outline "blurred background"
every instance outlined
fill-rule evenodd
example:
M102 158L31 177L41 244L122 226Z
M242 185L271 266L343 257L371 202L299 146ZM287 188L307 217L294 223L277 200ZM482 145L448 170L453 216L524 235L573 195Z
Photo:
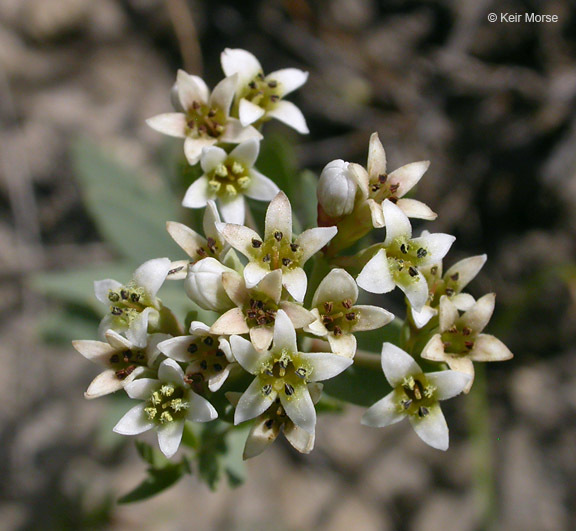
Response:
M0 520L2 529L227 530L473 530L482 529L563 530L576 528L576 396L575 331L576 306L576 7L570 0L532 1L270 0L266 1L114 0L4 0L0 1L0 360ZM111 400L85 401L81 395L98 370L70 348L70 338L95 338L97 313L83 303L90 299L94 268L135 258L139 241L125 241L131 252L122 254L122 241L109 242L111 229L94 222L97 198L81 173L89 158L107 154L139 176L147 189L162 195L164 176L182 167L181 146L148 129L143 120L170 109L169 93L178 67L203 76L212 87L222 77L218 56L225 47L247 48L260 59L266 72L292 65L310 72L309 82L292 97L307 117L311 135L302 138L283 126L269 125L295 145L294 163L317 173L335 157L365 164L369 135L378 130L392 168L426 158L433 162L416 193L440 215L427 229L458 236L447 262L486 251L490 259L469 290L476 296L497 291L497 311L488 331L499 336L516 355L512 361L487 367L475 393L449 402L444 408L451 428L451 449L445 454L424 446L405 422L382 431L359 426L360 407L349 407L343 416L320 417L315 451L301 457L282 441L248 464L247 484L234 491L224 484L213 494L193 476L148 503L118 506L113 501L144 478L144 468L131 445L109 431L126 407ZM487 22L490 13L556 13L557 23ZM109 186L106 193L119 195L119 212L132 199ZM157 256L143 244L140 250L147 259Z

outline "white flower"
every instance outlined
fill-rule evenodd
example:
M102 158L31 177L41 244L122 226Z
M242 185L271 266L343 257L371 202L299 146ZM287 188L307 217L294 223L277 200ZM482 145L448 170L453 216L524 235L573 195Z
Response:
M231 49L227 48L221 55L222 68L226 76L237 76L236 92L238 104L238 115L242 124L247 125L275 118L301 133L305 134L309 132L305 119L301 111L293 103L282 100L285 96L297 89L305 83L308 77L308 73L294 68L281 69L264 76L262 67L256 57L248 51L241 49Z
M172 262L167 258L157 258L146 262L136 269L130 282L124 285L115 280L109 279L101 280L94 283L96 297L100 301L110 305L110 310L100 323L100 335L103 336L106 330L111 329L121 332L126 332L126 336L135 345L142 336L142 332L154 327L159 316L159 312L162 308L161 301L155 296L164 282L172 266Z
M405 293L412 307L417 311L421 311L428 298L428 288L426 279L418 268L439 262L447 253L455 239L454 236L441 233L427 234L417 238L412 238L412 230L409 220L402 210L395 204L388 200L384 200L382 207L386 228L386 238L380 250L369 261L364 267L357 279L358 285L362 288L372 293L386 293L393 290L396 285Z
M394 319L393 314L379 307L366 305L354 305L358 297L358 287L352 276L342 269L333 269L322 281L316 291L312 303L312 312L316 318L315 322L306 327L305 331L327 338L334 353L347 357L353 358L356 352L356 343L355 332L370 330L384 326Z
M160 450L168 458L175 454L181 442L185 421L207 422L217 418L218 414L212 405L204 398L192 391L186 382L183 371L173 359L166 359L160 365L158 372L159 379L142 378L137 379L126 385L125 389L130 398L145 401L131 409L123 416L113 429L117 433L124 435L136 435L155 428L157 432Z
M415 186L429 167L429 161L422 161L408 164L401 167L389 174L386 172L387 166L386 155L377 133L372 133L370 140L367 170L357 164L351 164L351 169L356 176L358 185L367 204L370 209L373 226L377 228L385 226L385 219L381 206L386 199L395 203L408 217L432 220L438 216L428 206L421 202L413 199L404 198L405 194Z
M257 351L250 342L239 336L232 336L230 340L234 357L244 369L256 377L243 394L239 401L235 411L234 422L238 424L259 416L265 411L279 398L284 411L294 424L310 434L314 433L316 421L316 413L307 384L328 379L339 374L352 364L352 360L330 353L301 353L297 348L295 329L287 315L280 309L276 316L273 344L271 351Z
M147 372L149 368L153 366L160 352L157 345L169 336L165 334L156 334L148 335L145 330L140 329L138 341L133 343L113 330L106 331L105 335L107 342L88 340L76 340L72 342L75 349L87 359L106 368L92 381L84 395L87 399L91 399L103 396L121 389L136 378Z
M470 379L470 375L454 371L443 371L424 374L412 357L404 351L390 343L384 343L382 350L382 369L393 390L382 399L370 407L362 417L362 424L373 427L382 427L396 423L407 417L418 435L428 445L441 450L447 450L449 443L449 430L438 402L455 396L463 391Z
M247 288L252 288L269 272L278 269L282 270L282 284L296 301L302 302L307 289L307 277L302 267L308 259L325 246L334 236L337 232L336 227L323 227L309 229L302 233L292 242L292 214L290 202L285 194L281 190L271 202L266 212L264 240L252 229L241 225L229 224L217 224L218 229L229 244L247 257L249 261L244 270L244 276Z
M189 268L188 274L185 281L185 289L187 294L190 299L203 309L215 311L219 312L227 310L234 306L223 287L222 280L222 274L228 272L233 272L233 270L225 266L213 258L209 257L197 262Z
M259 152L259 143L257 139L250 139L240 144L229 153L218 147L209 147L203 149L200 161L204 174L189 187L182 202L183 206L191 208L203 208L209 199L217 199L225 222L243 224L245 216L245 196L262 201L270 201L278 192L278 187L269 179L253 168Z
M291 320L294 327L298 329L310 324L315 318L313 314L307 310L300 304L288 301L281 301L282 289L282 271L275 270L266 275L254 288L247 288L243 277L236 273L223 273L222 278L223 286L230 299L235 303L236 307L223 314L211 327L211 333L221 335L250 334L250 339L257 350L266 350L269 346L273 336L273 331L276 314L279 309L283 310Z
M182 112L166 113L155 116L147 120L147 124L154 129L166 135L185 139L184 144L184 152L189 163L194 166L199 160L203 148L219 143L239 143L251 138L262 139L261 134L251 126L245 127L236 119L229 116L230 109L234 96L237 80L237 76L228 77L221 81L210 94L205 82L198 76L190 75L179 69L177 76L176 88Z
M422 328L437 314L441 296L446 295L460 311L465 311L472 307L476 301L473 296L462 291L476 276L487 260L486 254L463 259L456 263L442 276L442 262L420 269L427 281L429 292L428 300L419 313L411 307L411 316L417 328ZM422 235L429 234L425 230Z
M210 333L210 328L203 323L194 320L190 326L190 335L167 339L158 345L158 349L168 357L180 362L189 363L186 369L186 379L192 386L197 385L200 390L202 388L205 381L209 390L215 392L223 385L233 367L234 359L232 355L229 343L226 339Z
M434 335L423 349L422 358L447 363L451 369L457 370L470 375L470 380L465 390L466 394L470 389L474 379L474 371L473 362L505 361L514 357L509 349L498 339L491 335L481 333L488 323L494 310L495 302L495 294L491 293L482 297L468 310L463 315L459 315L458 308L446 295L442 296L440 302L439 321L440 333Z
M338 218L351 213L353 211L356 194L357 186L355 179L350 170L348 162L338 159L327 164L322 171L319 180L317 190L318 201L326 214L333 218Z

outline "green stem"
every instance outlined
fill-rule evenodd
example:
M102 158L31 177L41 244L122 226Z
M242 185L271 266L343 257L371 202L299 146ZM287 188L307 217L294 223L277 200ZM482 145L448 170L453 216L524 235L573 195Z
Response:
M357 350L354 359L354 365L382 372L381 363L381 356L367 351Z

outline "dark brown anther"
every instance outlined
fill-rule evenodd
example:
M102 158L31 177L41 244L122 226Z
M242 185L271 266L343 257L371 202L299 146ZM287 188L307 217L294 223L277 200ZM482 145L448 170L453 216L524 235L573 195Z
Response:
M324 315L323 317L322 315L322 320L323 324L328 324L332 323L334 319L330 316L328 315Z
M200 363L200 366L202 370L206 370L208 366L206 360L202 360Z
M451 342L443 342L444 349L447 349L451 347Z
M216 356L221 357L225 356L225 354L223 350L219 349L216 352Z
M270 100L273 102L278 102L280 98L279 96L274 94L270 96Z
M371 190L372 192L376 192L380 189L380 185L378 184L375 184L371 185Z
M203 343L208 346L212 346L214 342L214 340L212 337L208 336L203 339Z
M127 300L129 295L129 294L128 290L124 289L123 288L120 292L120 295L123 300Z
M264 80L264 76L262 72L261 72L257 74L258 79L263 80Z
M436 275L438 272L438 268L437 266L433 266L430 271L432 275Z
M257 86L255 81L252 81L248 83L249 88L252 89L256 89L256 85Z
M283 233L280 231L275 231L274 233L274 237L278 242L282 240L283 236Z
M272 390L272 386L269 384L267 384L262 387L262 390L265 395L269 395L270 394Z
M216 110L212 108L211 108L207 114L208 117L212 118L216 116Z
M113 315L117 316L122 315L123 312L121 308L116 307L112 307L111 312Z
M207 239L207 246L210 251L214 254L216 249L216 242L213 238L209 237Z
M419 258L423 258L428 254L427 250L423 248L419 248L417 251L417 257Z
M192 109L196 110L200 109L201 106L199 102L195 101L193 101L192 104Z
M307 373L306 369L301 367L296 370L295 373L298 377L303 378L305 377Z
M407 410L409 408L413 401L411 399L407 399L407 400L402 401L402 405L405 410Z
M272 429L272 428L274 424L274 420L272 419L267 419L264 424L267 429Z
M223 370L223 366L221 364L217 363L216 362L213 366L214 371L219 372L221 372Z
M462 330L462 334L465 336L467 336L471 335L472 331L473 330L469 327L465 326Z
M132 353L133 354L131 350L126 350L124 351L123 352L123 361L126 362L130 361L132 357Z
M472 341L466 341L464 344L466 348L470 350L471 349L474 347L474 342Z
M391 203L396 204L398 202L398 198L394 197L389 197L388 199Z
M457 272L450 276L450 278L454 281L458 281L459 277L459 273Z
M266 254L262 259L263 262L265 263L269 263L271 261L271 257L270 254Z
M110 292L108 295L108 299L112 302L118 302L120 298L118 294L114 292Z
M277 81L275 80L270 80L268 83L268 87L272 88L276 88L278 85Z
M168 271L168 276L172 275L180 271L184 268L184 266L180 266L176 268L174 268ZM134 302L138 302L136 301L140 298L139 297L137 294L133 293L130 298Z
M257 315L256 311L252 310L249 310L247 313L247 317L250 319L254 319L258 316Z
M251 241L252 247L255 248L259 248L261 247L263 242L254 238Z
M114 364L119 362L120 361L119 356L118 354L115 354L110 357L109 361Z
M287 267L293 262L290 259L286 258L282 258L282 264L286 267Z
M394 194L396 193L399 187L399 185L400 184L396 183L391 185L390 186L389 188L391 193Z
M192 343L188 346L187 351L192 354L198 351L198 347L197 344L193 343Z
M280 359L278 363L281 368L286 369L288 365L288 362L284 359Z
M455 324L447 331L452 334L456 334L458 333L458 329Z
M264 305L264 302L260 300L256 300L258 301L255 301L255 306L259 309L263 309Z
M345 316L347 320L352 321L356 318L356 313L352 312L348 313Z
M326 312L327 313L331 313L333 309L333 303L331 302L324 302L324 309Z
M337 336L341 336L342 334L343 333L341 328L337 326L335 326L333 330L334 335Z
M421 419L429 414L429 409L425 407L421 406L418 410L418 415Z
M293 395L294 391L294 387L291 385L287 383L285 383L284 390L286 395L289 396Z
M384 184L387 180L388 176L387 174L381 174L378 176L378 180L380 184Z
M269 369L267 369L263 372L269 376L273 376L273 371Z
M267 318L265 316L261 316L256 319L258 324L261 325L266 325L267 323Z
M409 249L407 245L403 243L402 243L400 247L400 249L403 254L407 254Z
M299 248L299 245L295 243L292 243L291 242L290 247L292 251L292 252L296 252Z
M346 299L342 301L342 306L347 309L349 309L352 307L353 303L351 299Z
M455 290L451 288L447 288L445 291L446 295L450 297L454 295L455 294Z
M197 255L201 257L202 258L207 256L207 254L204 248L201 247L196 250Z
M412 277L416 277L418 274L418 270L412 266L410 266L409 269L409 275Z

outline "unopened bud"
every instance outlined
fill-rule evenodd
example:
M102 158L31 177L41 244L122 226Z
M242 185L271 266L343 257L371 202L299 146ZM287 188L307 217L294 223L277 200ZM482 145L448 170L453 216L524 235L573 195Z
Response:
M351 175L348 162L338 159L327 164L323 170L320 177L317 190L318 200L326 214L335 218L343 216L352 212L354 205L356 190L356 184Z
M185 281L185 286L186 292L190 299L203 309L221 312L229 309L234 306L225 291L222 282L222 273L227 272L233 272L233 270L223 265L214 258L208 257L199 261L190 268L188 275Z

